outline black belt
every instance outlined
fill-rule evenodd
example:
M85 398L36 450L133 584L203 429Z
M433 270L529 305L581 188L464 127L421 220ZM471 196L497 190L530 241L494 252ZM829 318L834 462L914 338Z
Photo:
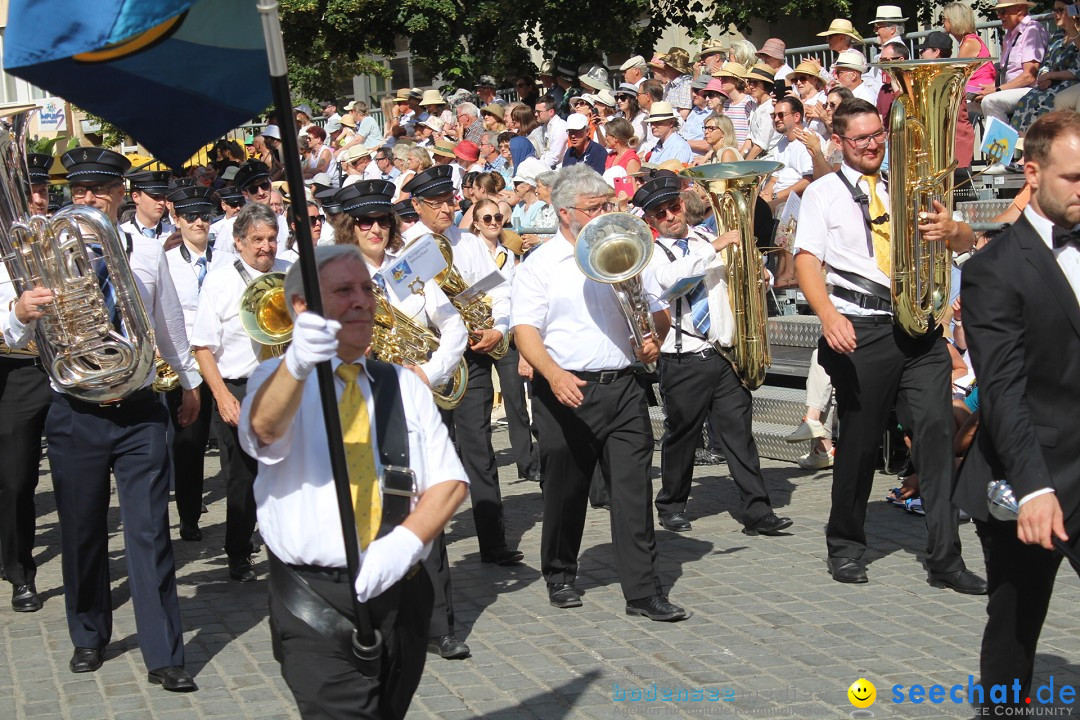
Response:
M229 385L239 386L246 385L249 378L239 378L235 379L227 378L223 378L223 382Z
M833 286L830 293L833 296L856 305L864 309L878 311L892 311L892 303L876 296L836 286Z
M710 346L700 351L675 353L660 353L661 357L672 359L689 358L697 358L706 359L719 355L718 351L713 347Z
M352 583L347 568L317 566L313 565L303 565L284 563L299 575L336 583ZM411 579L420 569L421 563L417 561L407 572L403 579Z
M875 315L843 315L854 325L875 326L893 324L893 318L891 315L877 314Z
M96 403L84 401L64 393L56 393L61 396L74 408L93 411L118 409L124 407L158 401L158 394L150 387L145 387L129 394L117 400L104 403Z
M569 371L574 375L583 380L597 383L603 385L612 383L617 379L633 374L633 367L629 366L628 367L616 370L588 371Z

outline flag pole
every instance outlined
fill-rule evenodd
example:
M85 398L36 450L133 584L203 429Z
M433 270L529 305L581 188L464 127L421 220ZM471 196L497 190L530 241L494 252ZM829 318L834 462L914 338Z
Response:
M299 156L298 142L287 72L287 66L276 0L258 0L257 7L262 19L268 57L274 105L279 120L285 175L289 186L290 210L297 237L296 245L307 308L321 316L323 311L310 225L307 217L306 196ZM349 577L355 580L359 566L359 547L340 421L331 363L326 361L317 364L316 371L344 542ZM358 600L355 589L350 588L356 628L353 634L353 650L359 659L376 664L381 654L382 635L371 626L370 617ZM379 675L376 667L373 677Z

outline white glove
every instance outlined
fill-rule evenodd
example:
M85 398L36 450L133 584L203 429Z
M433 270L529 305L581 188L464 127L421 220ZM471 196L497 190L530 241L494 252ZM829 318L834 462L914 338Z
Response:
M298 381L304 381L319 362L329 360L335 356L338 346L337 333L342 326L336 321L326 319L312 312L304 312L297 316L294 323L291 343L284 356L284 362L289 373Z
M389 534L372 542L368 547L362 559L359 573L355 585L358 601L364 602L383 593L403 577L406 573L419 559L424 545L414 533L403 526L398 526Z

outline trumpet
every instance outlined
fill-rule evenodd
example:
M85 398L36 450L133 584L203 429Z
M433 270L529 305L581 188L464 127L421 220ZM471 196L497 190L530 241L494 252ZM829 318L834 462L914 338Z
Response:
M241 297L239 314L243 328L251 339L263 346L260 356L263 360L283 354L291 340L293 325L293 321L286 307L284 292L284 272L271 272L260 276L250 282Z

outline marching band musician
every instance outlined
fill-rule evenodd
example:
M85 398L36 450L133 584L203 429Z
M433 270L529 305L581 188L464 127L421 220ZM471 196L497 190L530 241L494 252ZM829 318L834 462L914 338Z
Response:
M240 191L244 201L249 204L263 204L269 206L273 189L270 177L270 170L266 164L256 160L249 160L240 166L234 177L234 184ZM239 253L238 247L235 241L233 227L236 220L235 216L222 222L215 237L213 248L216 253ZM282 250L286 248L290 230L286 215L275 216L278 224L277 247Z
M230 577L241 582L251 582L257 578L251 558L253 552L252 537L256 522L253 485L258 463L239 446L237 431L240 403L246 393L247 380L261 362L265 348L247 335L240 320L240 299L250 283L266 273L287 271L288 262L277 259L278 218L268 204L250 203L237 214L231 235L235 235L238 254L219 257L216 268L205 277L195 316L191 340L198 365L214 399L215 410L213 421L221 449L222 466L226 473L227 506L225 547Z
M198 689L184 666L184 651L168 516L168 474L165 441L168 411L150 387L155 373L149 372L142 387L117 401L100 405L80 400L59 391L54 393L45 428L61 531L62 567L69 632L75 648L69 667L74 674L99 670L112 630L107 517L110 499L109 470L114 474L124 533L126 555L139 644L150 681L170 691L192 691ZM121 232L121 244L126 245L131 270L155 333L159 353L177 372L184 391L179 414L179 425L189 425L199 413L199 376L190 352L180 306L159 241ZM119 153L96 147L78 147L62 155L74 204L95 207L105 213L114 225L124 194L123 174L131 163ZM50 289L40 287L24 292L4 322L4 337L13 348L31 340L33 326L53 296Z
M210 225L208 237L208 245L212 248L217 247L216 240L225 223L231 224L244 203L243 193L233 185L229 185L217 190L218 204L223 214Z
M252 394L243 401L240 436L245 448L260 460L257 489L259 519L270 557L270 623L274 652L303 718L404 718L423 671L429 618L432 612L432 586L419 563L465 497L465 475L427 388L413 373L364 357L371 343L375 302L372 281L356 246L336 245L314 249L326 319L307 311L298 265L286 275L285 293L295 318L293 340L283 359L263 363L251 377ZM354 515L361 554L359 574L352 578L348 571L318 385L309 375L322 360L332 362L343 437L350 484L358 500ZM353 592L371 626L382 633L381 669L375 679L360 674L352 656ZM392 488L387 459L411 470L392 474L412 481L412 496L379 491ZM348 617L339 633L325 617Z
M487 292L492 302L493 327L481 331L481 339L468 347L464 354L469 376L467 389L460 405L445 416L452 414L453 436L470 482L470 492L481 561L504 565L518 564L524 557L520 551L507 547L503 508L494 451L491 442L491 412L494 400L492 371L495 361L488 353L498 345L509 329L509 287L503 282ZM451 166L436 165L416 175L402 190L409 192L420 221L403 234L406 243L431 232L441 234L448 239L453 251L453 264L467 284L471 285L499 270L481 239L453 225L454 191ZM436 606L432 624L432 649L445 658L466 657L469 653L468 646L453 635L453 613L449 590L449 573L441 570L436 574L444 581L445 593L440 593L440 582L436 579ZM429 561L445 563L445 547L437 554L433 552ZM440 617L444 601L445 594L445 618Z
M919 473L928 533L927 560L930 583L968 594L987 594L987 582L967 569L961 554L957 508L949 501L953 472L953 418L949 392L951 363L941 328L933 328L922 337L912 337L894 323L890 286L893 273L891 243L905 240L891 237L888 191L879 171L885 154L886 132L876 108L862 99L845 99L834 112L832 142L842 148L843 160L840 170L813 181L804 193L796 237L796 270L800 288L823 326L818 358L835 387L839 421L844 432L844 447L837 454L833 472L832 505L826 531L829 570L835 582L867 583L864 555L867 548L864 522L882 435L894 402L901 425L912 432L912 459ZM969 225L954 223L938 202L920 230L926 239L945 238L955 252L969 248L974 240Z
M51 400L48 378L34 352L0 344L0 464L5 470L0 476L0 564L12 586L11 608L17 612L35 612L43 606L35 584L37 565L33 555L36 520L35 494L38 483L42 432ZM49 171L54 157L44 153L27 153L30 189L29 208L33 215L47 216ZM0 262L0 299L11 305L16 299L5 266Z
M334 196L334 202L342 205L343 213L337 218L336 243L358 245L374 282L381 286L381 292L387 301L420 326L430 329L439 336L439 346L425 364L404 366L415 373L430 387L436 387L452 375L464 352L468 337L466 329L460 315L434 280L427 281L421 293L401 299L385 285L380 271L392 263L402 244L398 219L391 209L391 201L396 189L392 182L379 180L361 180L338 191Z
M208 243L208 232L211 218L213 189L193 185L176 188L167 196L181 235L181 243L164 254L183 310L187 334L191 336L202 285L209 271L217 266L213 250ZM209 385L204 383L199 386L200 398L200 411L195 421L185 427L173 425L172 459L174 467L174 493L179 521L179 536L186 541L200 541L202 537L199 521L202 505L205 453L211 425L212 397ZM165 395L171 413L175 415L180 399L180 389L173 389Z
M130 196L135 205L135 215L127 222L121 224L119 229L134 235L138 234L164 242L176 229L172 224L166 214L166 199L169 189L169 180L172 174L168 171L142 171L125 175L131 186Z
M679 298L672 309L674 327L663 342L658 365L661 392L667 413L661 451L662 485L655 502L661 526L678 533L692 529L685 510L691 487L695 450L707 417L720 442L742 503L736 514L747 534L775 535L792 524L791 518L776 516L761 471L759 454L752 433L752 398L730 362L717 351L715 345L730 349L736 341L734 319L728 295L727 267L716 259L721 249L739 241L739 229L733 229L714 239L688 227L681 195L681 178L667 173L643 184L631 202L643 211L645 220L658 235L649 270L662 291L692 275L705 275L696 288Z
M513 288L513 324L519 352L534 369L534 412L539 434L544 508L540 556L550 604L561 609L582 606L581 592L575 585L590 482L598 462L611 497L611 526L615 563L626 602L626 613L664 622L687 619L691 614L666 599L659 576L657 551L649 502L652 493L650 476L653 438L645 393L631 367L635 357L644 362L654 362L670 322L647 275L643 279L659 338L649 337L636 353L631 349L628 327L612 287L586 278L574 260L578 233L590 220L610 211L612 191L600 175L584 164L563 169L551 192L552 202L559 216L559 232L516 269Z

